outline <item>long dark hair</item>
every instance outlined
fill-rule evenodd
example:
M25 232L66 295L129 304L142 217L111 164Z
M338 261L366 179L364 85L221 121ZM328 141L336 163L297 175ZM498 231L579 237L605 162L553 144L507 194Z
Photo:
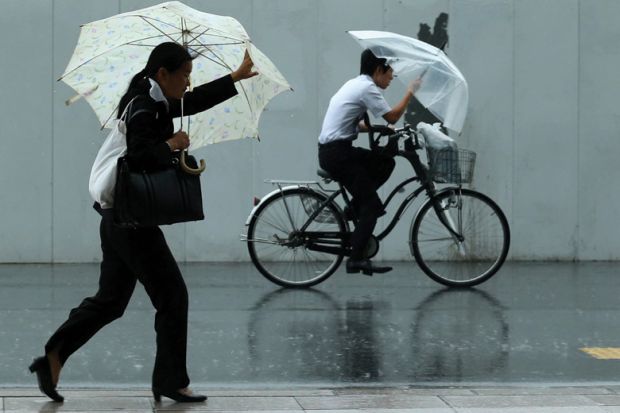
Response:
M173 42L166 42L160 44L153 49L150 55L146 65L141 71L135 74L130 82L127 91L120 100L117 117L120 117L125 108L135 93L131 89L137 89L146 78L155 76L159 69L163 67L171 73L181 68L187 61L191 61L193 58L184 47L177 43Z

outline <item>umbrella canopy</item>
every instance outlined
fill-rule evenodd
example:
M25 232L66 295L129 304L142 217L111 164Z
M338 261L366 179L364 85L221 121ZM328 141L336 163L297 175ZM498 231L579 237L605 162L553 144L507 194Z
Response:
M240 23L232 17L219 16L198 11L175 1L117 15L83 25L76 48L64 73L60 79L71 87L91 105L103 127L111 126L121 97L125 92L133 75L143 69L153 48L164 42L174 41L185 46L191 55L196 57L193 62L192 84L197 85L211 81L230 73L240 65L247 50L259 75L237 83L238 95L205 112L192 116L191 127L191 148L196 148L212 143L248 137L258 137L258 124L260 115L271 98L284 91L292 88L271 61L257 48L252 44L248 35Z
M406 84L422 76L422 84L415 96L426 108L442 121L445 127L460 133L466 116L468 103L468 88L466 80L459 70L441 50L419 40L394 33L379 31L349 31L348 33L364 48L370 49L376 57L387 59L398 78Z

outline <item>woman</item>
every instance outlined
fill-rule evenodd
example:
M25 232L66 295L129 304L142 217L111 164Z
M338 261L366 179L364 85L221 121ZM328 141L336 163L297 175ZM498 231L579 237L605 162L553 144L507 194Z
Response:
M93 297L87 298L76 308L71 311L68 319L51 337L45 347L45 355L34 360L29 370L36 373L40 390L55 401L62 402L63 398L56 390L60 372L68 357L85 343L103 326L122 316L138 280L142 283L156 310L155 324L157 349L152 381L153 396L158 402L163 395L178 402L200 402L206 400L206 396L192 394L186 369L188 294L183 278L159 227L131 229L119 228L113 224L113 211L95 204L95 209L102 215L100 233L103 256L98 291ZM186 93L192 68L192 58L185 48L175 43L169 42L158 45L151 53L145 68L134 76L119 105L119 117L130 103L126 116L127 132L127 156L131 164L148 170L166 166L173 162L173 151L187 149L190 143L188 135L184 131L174 132L172 119L181 115L181 97L184 101L184 115L190 115L207 109L237 95L234 82L256 76L252 69L253 63L247 54L238 69L229 75L197 87Z

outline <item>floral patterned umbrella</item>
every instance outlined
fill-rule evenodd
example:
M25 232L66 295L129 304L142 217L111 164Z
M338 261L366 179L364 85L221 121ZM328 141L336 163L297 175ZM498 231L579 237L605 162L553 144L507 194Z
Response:
M236 139L258 137L258 124L260 115L271 98L284 91L291 89L287 81L270 60L252 44L248 35L240 23L232 17L219 16L198 11L179 2L174 1L147 8L117 15L83 25L77 45L65 72L60 79L78 92L77 98L84 97L93 109L104 128L112 125L120 98L124 94L133 75L143 69L152 49L162 42L174 41L185 46L192 56L196 56L193 63L192 84L197 85L213 80L230 73L240 65L247 50L259 75L237 83L238 95L205 112L191 116L191 148L195 149L208 144Z

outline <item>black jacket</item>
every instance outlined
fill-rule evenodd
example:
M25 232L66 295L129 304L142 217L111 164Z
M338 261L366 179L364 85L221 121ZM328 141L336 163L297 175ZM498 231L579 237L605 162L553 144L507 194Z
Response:
M169 109L167 109L164 102L157 102L149 96L150 82L144 78L136 87L129 90L121 100L119 107L119 117L124 110L128 103L135 97L127 117L127 156L131 165L138 169L152 170L162 168L171 164L173 155L165 141L171 138L174 132L173 118L181 116L181 101L168 99ZM238 94L231 76L227 75L221 78L194 88L192 92L187 92L184 96L184 115L191 115L208 109ZM113 219L113 213L112 209L103 210L96 201L93 207L105 218Z
M136 168L148 170L158 169L169 165L172 161L172 153L165 141L171 138L174 133L173 118L181 116L181 100L168 99L169 109L167 109L164 102L157 102L149 96L150 84L148 79L144 79L136 87L129 90L122 100L119 109L120 114L124 110L125 106L135 97L127 114L127 155L130 165ZM237 91L231 76L227 75L221 78L199 86L184 95L184 116L191 115L208 109L236 95Z

